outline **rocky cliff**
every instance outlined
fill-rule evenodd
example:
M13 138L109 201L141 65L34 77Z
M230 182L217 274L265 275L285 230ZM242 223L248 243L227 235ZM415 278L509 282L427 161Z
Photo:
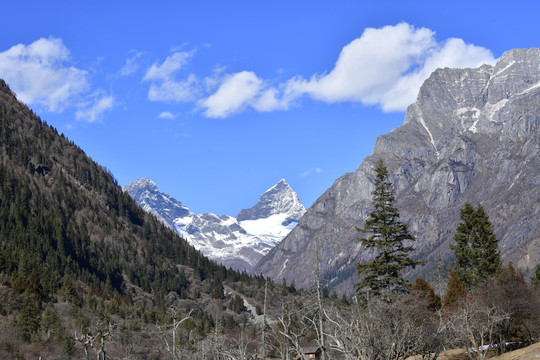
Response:
M363 251L356 239L359 235L355 227L360 227L370 210L373 170L378 159L383 159L389 170L396 192L396 204L403 220L410 223L410 230L417 237L415 257L428 259L428 263L409 277L420 273L432 279L438 263L448 264L452 255L448 247L459 220L459 212L465 202L481 203L490 217L504 262L512 261L524 270L531 269L540 259L540 49L517 49L505 53L494 66L485 65L475 69L438 69L423 83L415 103L407 109L404 124L391 132L378 138L372 154L366 158L355 172L343 175L312 205L292 232L260 261L252 271L265 274L277 280L284 278L302 287L311 287L314 281L315 238L318 240L321 257L321 275L330 288L343 292L351 292L353 283L357 281L354 263L368 259L372 255Z

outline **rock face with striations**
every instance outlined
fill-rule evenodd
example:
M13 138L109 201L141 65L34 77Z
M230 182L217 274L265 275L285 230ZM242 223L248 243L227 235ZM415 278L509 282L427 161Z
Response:
M357 279L354 263L367 260L373 255L363 250L357 240L360 235L354 228L361 227L371 207L373 169L378 159L384 159L396 191L396 206L400 211L401 219L410 224L410 231L417 237L415 257L427 259L427 264L408 276L421 274L432 279L440 259L448 264L452 255L449 247L459 220L459 212L465 202L481 203L490 217L504 263L510 261L527 271L540 262L540 49L517 49L505 53L494 66L485 65L475 69L438 69L425 81L418 94L417 101L408 108L403 125L378 138L372 154L366 158L355 172L343 175L311 206L293 231L257 264L253 272L267 275L277 280L284 278L302 287L311 287L314 282L315 238L319 243L321 276L331 289L350 294Z
M159 191L157 185L150 180L142 178L125 186L124 191L128 192L143 209L157 216L161 221L187 240L197 249L210 258L232 268L242 270L250 270L257 261L284 238L297 223L305 211L304 207L300 202L297 195L283 179L263 194L255 206L241 211L237 218L226 215L219 216L212 213L194 214L183 204L170 196Z

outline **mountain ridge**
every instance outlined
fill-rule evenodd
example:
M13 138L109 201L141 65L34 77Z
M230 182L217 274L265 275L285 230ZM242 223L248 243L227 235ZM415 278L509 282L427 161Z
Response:
M314 280L311 270L315 251L314 238L320 239L321 275L330 287L341 292L351 292L355 274L354 263L368 259L371 255L363 251L357 241L356 226L361 226L370 208L373 173L373 168L380 157L385 161L396 191L396 205L403 221L409 222L412 233L417 236L415 256L428 259L428 265L419 271L433 277L438 258L447 263L451 256L448 247L459 218L459 211L465 201L483 204L490 217L500 242L500 248L504 261L512 261L525 270L540 262L540 240L537 235L540 222L540 209L536 202L540 193L540 181L537 176L540 166L539 128L540 120L540 49L516 49L503 54L494 66L484 65L476 69L437 69L422 85L415 103L408 107L403 125L378 138L371 155L366 158L355 172L344 174L311 206L293 231L255 266L254 273L261 273L277 280L295 281L297 286L310 287Z
M164 223L183 237L204 254L224 265L240 270L250 270L257 261L281 240L293 228L305 211L297 195L283 179L263 193L256 204L250 208L241 210L237 218L227 215L218 215L211 213L194 214L183 204L179 201L166 194L159 192L156 184L150 180L142 178L125 186L124 190L132 196L143 209L155 215Z

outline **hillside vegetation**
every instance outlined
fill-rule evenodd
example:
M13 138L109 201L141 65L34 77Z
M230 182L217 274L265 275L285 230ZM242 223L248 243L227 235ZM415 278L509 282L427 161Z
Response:
M318 349L324 359L404 359L414 355L433 360L444 350L455 347L469 349L466 356L477 359L537 340L540 334L540 266L531 285L512 264L497 266L497 271L487 273L466 288L454 271L450 276L445 294L435 292L428 282L418 277L413 285L403 282L390 296L338 297L336 293L330 294L321 274L317 239L308 270L311 275L311 289L302 290L284 280L279 285L262 276L250 276L212 262L136 204L119 186L111 173L94 162L78 147L20 103L4 82L0 82L0 359L212 359L219 360L275 358L283 359L306 358L307 349ZM391 282L403 280L398 268ZM484 352L485 346L496 349Z

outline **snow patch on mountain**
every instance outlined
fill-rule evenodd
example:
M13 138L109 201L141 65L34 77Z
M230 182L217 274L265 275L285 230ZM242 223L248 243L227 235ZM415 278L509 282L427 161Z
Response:
M292 230L306 210L299 200L298 196L283 179L262 194L256 205L251 208L241 210L236 218L228 215L219 216L211 213L195 214L179 201L159 191L156 184L150 180L142 178L124 187L124 191L128 192L144 210L156 215L158 219L191 243L196 248L210 258L225 265L241 270L250 270L270 249L274 247Z

